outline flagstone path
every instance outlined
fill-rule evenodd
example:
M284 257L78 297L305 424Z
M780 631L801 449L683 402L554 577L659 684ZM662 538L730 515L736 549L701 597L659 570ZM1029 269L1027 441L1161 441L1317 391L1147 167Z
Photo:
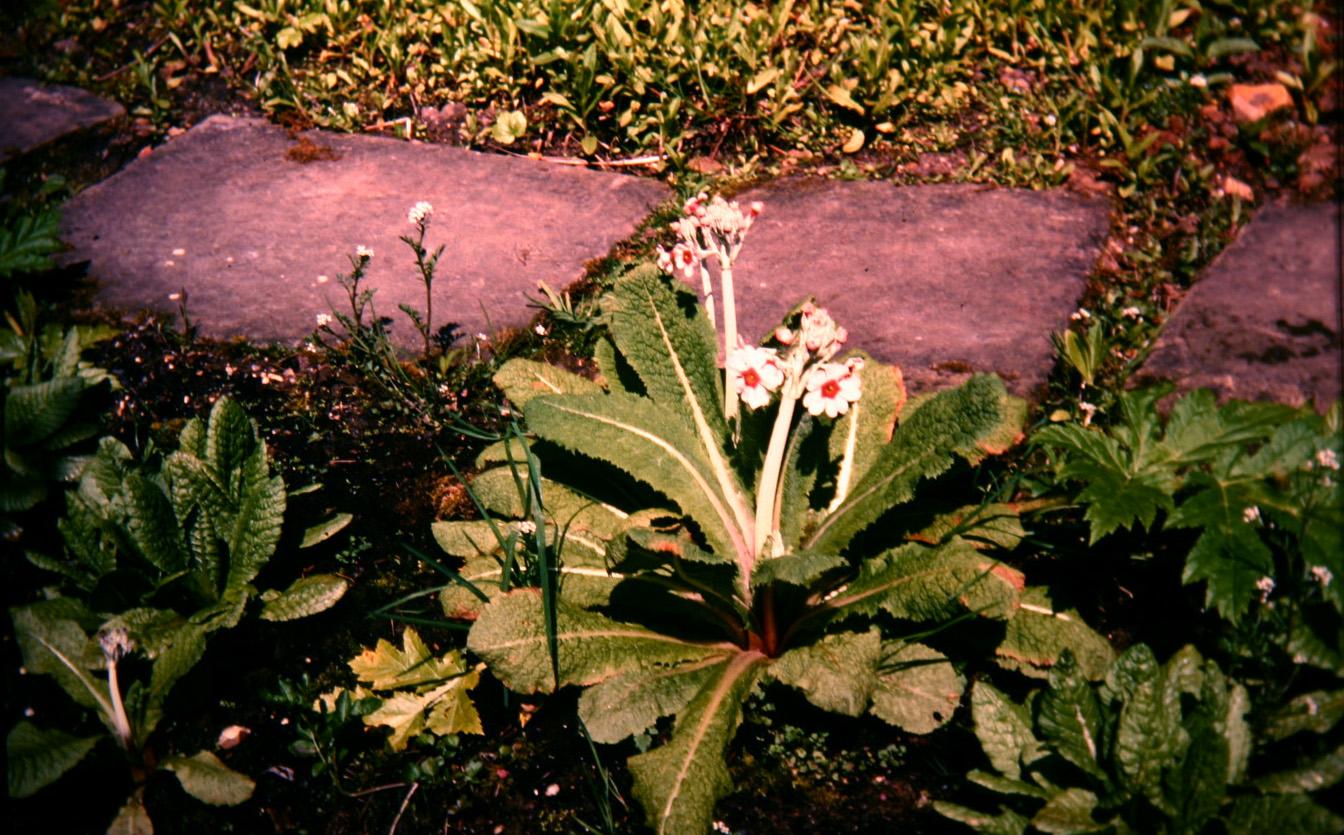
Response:
M311 334L317 315L346 303L336 279L359 244L376 250L367 277L379 314L394 317L394 338L411 347L416 336L396 306L424 307L423 289L401 236L411 232L406 210L422 199L435 206L427 245L446 245L434 291L434 324L457 321L467 333L528 324L538 279L559 288L582 276L585 262L605 255L671 193L664 185L637 177L389 139L313 132L296 137L263 121L216 115L65 204L66 260L88 260L102 306L175 312L185 289L189 314L206 335L293 343ZM1054 361L1048 334L1067 327L1107 231L1108 205L1069 194L964 186L897 187L887 183L783 179L737 196L766 203L738 264L741 332L756 337L805 296L814 294L853 335L851 344L902 367L914 391L953 382L971 371L998 371L1018 394L1037 395ZM1328 205L1290 209L1265 208L1173 315L1139 378L1211 386L1226 396L1321 401L1340 394L1339 207ZM50 100L11 95L21 82L0 80L0 104L10 113L0 137L15 136ZM66 110L85 107L72 97Z
M125 113L121 105L76 88L54 85L45 85L32 80L16 78L0 78L0 164L75 131L117 118Z
M1202 387L1214 390L1221 399L1272 400L1299 406L1313 400L1322 411L1344 392L1344 366L1341 359L1341 272L1340 261L1341 205L1323 203L1309 206L1271 206L1262 208L1241 236L1220 254L1168 321L1135 383L1163 380L1177 382L1180 392Z

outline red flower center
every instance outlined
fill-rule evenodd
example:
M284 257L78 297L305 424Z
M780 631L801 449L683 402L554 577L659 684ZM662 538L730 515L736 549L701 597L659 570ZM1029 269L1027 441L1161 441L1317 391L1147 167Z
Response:
M830 399L837 397L840 391L840 385L838 381L833 380L829 380L822 385L820 390L823 397Z
M760 384L761 379L759 374L755 368L748 368L743 372L742 377L745 386L749 388L753 388Z

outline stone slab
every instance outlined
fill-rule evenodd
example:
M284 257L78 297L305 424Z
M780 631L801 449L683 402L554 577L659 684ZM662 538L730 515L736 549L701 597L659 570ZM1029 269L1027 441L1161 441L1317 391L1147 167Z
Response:
M793 305L812 294L850 334L849 346L863 349L882 361L900 365L913 393L964 380L970 370L999 372L1012 392L1028 397L1048 378L1054 355L1049 333L1066 328L1108 230L1108 205L1063 192L1040 192L955 185L900 187L881 182L845 182L785 179L738 195L738 202L761 200L766 208L751 230L736 267L741 333L753 340L772 328Z
M1341 205L1335 202L1305 206L1268 206L1258 213L1234 243L1228 245L1168 319L1149 357L1135 377L1135 383L1173 381L1181 391L1208 387L1221 399L1272 400L1298 406L1312 400L1322 409L1341 395L1341 221Z
M98 303L112 308L178 310L170 295L188 291L188 313L204 335L290 343L312 333L316 315L349 306L336 274L350 271L349 257L360 244L375 250L366 278L378 314L394 318L393 338L409 347L419 338L397 306L403 303L425 310L424 290L409 247L398 239L413 232L407 209L422 200L435 206L425 246L445 245L434 286L434 327L454 320L467 335L493 328L524 326L532 314L523 295L537 296L538 279L560 288L583 276L585 261L605 255L669 192L659 183L627 176L385 138L312 132L296 141L264 120L213 116L65 204L63 223L71 261L90 260L90 274L99 281Z
M121 105L76 88L54 85L45 85L35 80L19 78L0 78L0 164L66 135L121 116L126 112Z

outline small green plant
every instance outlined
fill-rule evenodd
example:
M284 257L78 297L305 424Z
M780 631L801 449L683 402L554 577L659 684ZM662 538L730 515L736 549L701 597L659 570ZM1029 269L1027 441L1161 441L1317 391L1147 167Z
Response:
M1234 625L1248 618L1255 604L1275 598L1281 641L1297 659L1335 671L1344 670L1344 646L1340 646L1340 614L1344 609L1344 590L1336 581L1344 570L1344 546L1338 534L1344 526L1344 492L1339 479L1341 412L1339 403L1327 415L1280 405L1233 402L1219 408L1211 392L1197 390L1176 402L1164 422L1156 404L1173 390L1167 385L1119 394L1119 413L1109 429L1062 423L1041 429L1034 441L1055 451L1052 457L1060 484L1082 483L1075 500L1085 505L1092 543L1120 528L1155 526L1161 513L1164 529L1193 529L1201 532L1185 560L1184 583L1205 583L1205 603Z
M411 626L403 630L401 650L385 640L379 640L374 648L365 650L348 663L360 683L353 692L339 687L321 696L315 708L329 712L338 711L338 700L345 694L358 703L373 700L374 708L361 712L364 725L391 729L388 744L392 751L403 751L411 738L423 733L441 736L464 733L483 734L479 716L469 694L477 684L484 664L470 670L457 649L435 656Z
M26 212L18 210L14 202L5 200L0 211L0 279L7 279L18 273L34 273L51 269L53 265L50 256L62 250L63 246L60 240L60 209L43 201ZM47 178L39 188L39 200L46 198L66 187L64 179L58 176ZM6 171L0 167L0 194L3 192Z
M1133 646L1113 662L1100 686L1090 684L1067 654L1051 671L1048 686L1034 691L1020 704L985 681L977 681L970 692L975 732L993 770L969 772L969 781L999 796L999 812L989 813L937 800L936 810L977 830L994 833L1201 833L1205 832L1254 833L1275 830L1326 834L1344 829L1344 819L1312 801L1309 792L1330 788L1344 773L1339 751L1288 771L1251 778L1250 760L1257 744L1246 717L1251 704L1245 687L1227 679L1217 665L1187 646L1161 666L1146 645Z
M629 760L636 795L656 832L703 832L709 827L714 801L732 789L723 760L748 696L767 678L798 688L818 707L854 716L869 712L912 732L927 733L950 719L964 682L945 654L920 641L954 618L984 615L1049 635L1064 622L1046 605L1031 603L1038 622L1020 614L1024 577L989 554L1021 537L1014 509L1003 504L919 511L908 506L918 484L950 470L958 458L975 461L1014 442L1021 410L990 375L907 404L898 370L855 355L833 362L847 336L820 307L801 305L759 347L729 342L725 380L715 362L720 345L706 308L655 270L639 267L617 282L602 304L611 337L598 351L602 384L535 362L512 360L496 376L512 403L522 409L547 475L523 502L510 464L483 472L472 484L489 519L434 525L442 548L466 560L459 585L440 594L449 616L475 618L467 644L508 687L526 693L586 685L579 712L594 741L610 743L647 731L668 714L677 716L669 741ZM692 276L704 258L719 260L725 335L735 333L731 268L751 219L733 204L699 198L688 203L682 244L662 260ZM508 588L507 542L552 556L537 588ZM546 461L567 453L584 462L562 486ZM486 451L486 460L522 461L522 451L506 442Z
M135 465L125 445L106 437L75 489L67 494L67 516L59 524L72 558L65 561L29 554L34 564L60 573L74 591L10 610L27 671L50 675L79 705L94 709L131 762L136 789L113 825L113 831L151 832L142 800L143 782L157 770L174 771L186 791L209 803L239 804L251 795L252 781L228 769L212 753L158 758L149 744L173 685L203 658L209 634L238 625L250 600L261 599L260 618L282 622L325 611L345 594L346 580L325 574L299 579L283 592L258 592L251 583L276 550L287 496L279 476L271 476L268 457L255 425L232 399L220 398L206 423L194 418L182 431L179 450L168 457L157 472ZM9 736L10 795L28 797L59 778L94 748L99 736L78 738L23 722ZM144 656L135 668L148 673L128 680L117 665L132 653Z
M77 480L89 458L79 445L95 436L99 428L88 403L93 390L105 382L116 383L105 371L80 358L85 349L113 333L108 327L74 326L64 330L53 324L39 325L39 307L30 293L17 293L17 317L7 312L8 329L0 333L0 364L6 365L4 386L0 393L0 412L3 416L3 460L0 464L0 534L11 536L22 530L16 515L32 508L50 496L52 484Z

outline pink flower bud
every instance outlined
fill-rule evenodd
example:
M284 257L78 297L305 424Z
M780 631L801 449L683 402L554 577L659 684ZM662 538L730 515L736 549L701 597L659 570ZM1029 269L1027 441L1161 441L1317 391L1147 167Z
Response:
M786 346L792 344L796 338L796 333L785 326L780 326L775 329L774 336L775 340Z

